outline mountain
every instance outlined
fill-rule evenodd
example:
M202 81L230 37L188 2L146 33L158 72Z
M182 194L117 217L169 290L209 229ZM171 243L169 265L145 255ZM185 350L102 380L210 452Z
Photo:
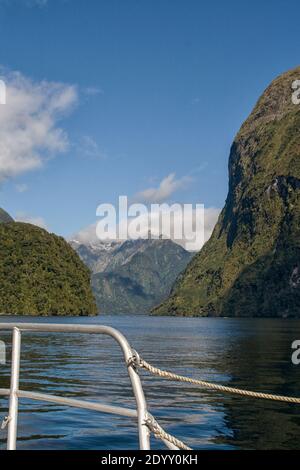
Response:
M179 273L185 268L192 255L183 248L170 240L158 239L139 239L120 242L99 242L95 244L81 244L72 239L71 245L81 257L93 270L92 281L92 286L98 306L104 313L148 313L152 307L167 297L170 292L171 287Z
M300 317L300 105L292 104L292 83L300 78L300 66L275 79L262 95L249 117L242 126L232 145L229 160L229 190L225 205L210 239L190 263L185 271L177 280L168 299L153 311L156 314L213 316L272 317Z
M75 250L82 260L89 268L93 273L102 272L110 263L114 253L120 246L122 242L114 241L97 241L97 243L87 243L85 244L75 239L74 239L69 242L73 249Z
M0 210L0 223L5 223L14 222L13 218L4 210L1 207Z
M97 310L90 285L90 273L88 269L64 239L33 225L17 222L0 224L0 251L1 255L0 272L0 314L57 315L89 315L96 314Z

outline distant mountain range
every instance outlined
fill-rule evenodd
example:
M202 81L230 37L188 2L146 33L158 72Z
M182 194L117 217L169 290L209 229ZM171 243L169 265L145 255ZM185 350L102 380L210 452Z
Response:
M92 270L92 287L99 310L106 313L127 314L139 314L148 313L156 305L168 296L172 286L177 277L186 267L193 255L177 244L170 240L162 239L139 239L135 240L91 243L84 244L76 240L71 240L70 244L84 262Z

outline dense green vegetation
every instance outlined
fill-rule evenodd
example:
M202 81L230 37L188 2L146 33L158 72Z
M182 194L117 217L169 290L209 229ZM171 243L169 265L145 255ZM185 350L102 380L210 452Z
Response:
M274 80L261 97L250 116L241 128L232 145L229 161L229 190L225 206L210 239L190 263L185 271L177 280L169 299L155 310L155 314L184 315L267 316L300 317L300 106L292 103L292 82L300 77L300 67Z
M90 273L78 256L64 239L35 226L28 224L14 222L0 224L0 251L1 255L0 272L0 314L51 315L89 315L96 314L97 310L90 285Z
M13 218L5 211L1 208L0 209L0 223L4 223L13 222Z

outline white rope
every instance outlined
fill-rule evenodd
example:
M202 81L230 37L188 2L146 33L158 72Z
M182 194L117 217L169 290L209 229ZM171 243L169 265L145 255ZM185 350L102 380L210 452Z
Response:
M300 398L296 397L291 397L247 390L240 389L209 382L175 374L167 371L162 370L153 366L137 356L134 355L133 358L135 367L139 367L146 370L152 374L160 377L166 379L173 380L185 383L190 383L205 388L213 390L245 396L250 397L283 402L296 404L300 404Z
M159 439L164 440L169 442L179 449L186 450L191 450L191 448L187 446L180 440L168 433L164 431L164 430L158 423L154 417L149 413L148 412L146 418L145 422L149 429L154 435L157 439Z
M188 383L200 386L200 387L223 392L235 394L248 397L264 399L289 403L300 404L300 398L296 397L291 397L240 389L222 385L206 381L191 378L166 371L153 366L144 360L140 358L139 354L133 349L133 354L127 362L127 367L132 367L137 371L139 367L146 370L151 374L165 379ZM153 416L149 413L147 413L145 423L156 438L166 441L179 449L188 450L192 450L178 439L165 431L157 422Z

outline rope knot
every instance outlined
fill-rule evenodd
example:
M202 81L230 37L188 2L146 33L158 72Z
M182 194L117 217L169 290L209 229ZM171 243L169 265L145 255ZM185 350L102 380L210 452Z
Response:
M150 413L146 413L145 420L145 424L148 428L154 435L157 439L159 439L163 441L167 441L178 449L185 450L191 450L187 445L186 447L185 443L165 431L159 424L156 420Z
M132 351L132 355L127 361L127 366L128 368L131 367L137 371L141 366L141 360L139 354L133 348Z

